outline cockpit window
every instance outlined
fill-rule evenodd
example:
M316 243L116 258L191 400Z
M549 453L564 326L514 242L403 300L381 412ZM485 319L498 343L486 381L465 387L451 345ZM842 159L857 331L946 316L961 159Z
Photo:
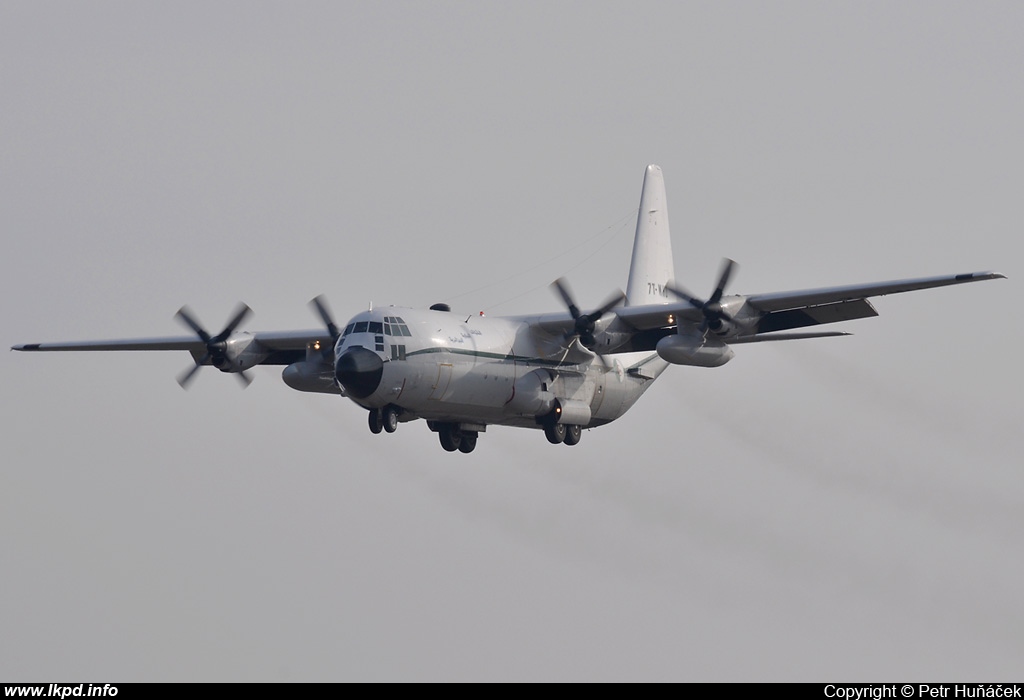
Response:
M360 322L356 322L355 327L353 331L355 333L363 333L367 331L368 322L364 321Z
M346 336L352 333L355 324L348 324L344 330L343 335L344 336Z
M383 332L382 327L382 323L378 321L379 322L368 322L368 332L377 334L381 334Z

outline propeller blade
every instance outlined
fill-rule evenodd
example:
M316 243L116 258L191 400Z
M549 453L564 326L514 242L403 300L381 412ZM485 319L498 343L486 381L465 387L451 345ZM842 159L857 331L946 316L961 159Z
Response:
M696 308L699 309L703 309L705 302L699 298L694 296L681 287L670 285L666 285L665 288L674 295L688 302Z
M182 306L174 316L184 323L199 336L204 343L210 343L211 337L195 319L192 313L187 306Z
M725 288L727 285L736 264L733 260L726 258L723 261L719 277L719 281L714 292L708 302L717 304L723 296Z
M192 366L178 376L177 381L182 388L187 390L189 385L198 371L210 358L211 354L208 352Z
M252 377L251 377L243 371L238 372L234 373L239 379L241 381L243 389L248 387L252 382Z
M216 336L215 340L220 341L226 340L234 331L252 312L251 308L244 303L240 303L236 310L234 315L222 331Z
M340 335L340 331L334 321L327 304L326 298L322 295L317 296L309 302L316 310L331 336L335 341Z
M593 321L597 321L613 308L624 302L626 300L626 296L621 290L617 290L613 295L609 297L603 305L599 309L588 315Z
M581 314L579 308L575 303L567 282L564 278L559 278L553 282L551 286L557 290L568 309L573 319L578 319Z

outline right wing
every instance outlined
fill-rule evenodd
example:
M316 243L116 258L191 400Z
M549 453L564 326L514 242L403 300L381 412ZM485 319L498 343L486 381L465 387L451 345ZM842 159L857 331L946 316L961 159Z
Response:
M721 306L735 321L729 332L720 334L726 343L819 337L843 334L835 332L816 332L781 335L764 335L782 331L879 315L867 298L878 296L973 282L1006 278L998 272L975 272L971 273L751 295L734 295L721 298ZM705 320L703 312L689 301L682 299L665 304L645 305L618 308L613 311L619 321L638 333L636 347L651 345L640 338L647 337L655 342L681 324L699 325Z
M10 350L30 352L93 351L166 351L183 350L188 351L198 358L206 353L207 347L203 340L195 336L165 337L20 344L12 346ZM332 337L323 329L311 331L286 331L249 333L241 332L232 336L232 341L249 339L256 347L249 345L250 350L264 350L267 354L267 358L255 364L290 364L303 358L307 347L318 342L328 348L332 342Z

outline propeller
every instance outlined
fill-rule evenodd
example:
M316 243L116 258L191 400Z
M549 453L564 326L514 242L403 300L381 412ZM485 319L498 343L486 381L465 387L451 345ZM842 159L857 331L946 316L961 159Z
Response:
M591 350L596 343L594 332L597 322L610 310L624 301L627 296L620 290L616 292L607 299L603 305L596 310L588 314L583 314L575 303L567 282L564 278L560 278L550 285L557 290L567 307L575 323L573 335L578 337L582 345Z
M722 307L720 302L734 269L737 264L732 259L724 258L722 264L717 285L710 298L706 302L694 296L684 289L678 286L666 285L667 289L680 298L688 302L703 314L702 331L709 329L716 331L722 327L723 321L733 323L733 319Z
M191 329L206 346L206 353L190 368L177 377L179 385L186 389L200 368L208 362L222 370L229 361L227 357L227 340L238 326L252 313L251 309L242 302L236 309L234 314L222 331L215 336L211 336L198 322L190 310L184 306L176 313L176 317ZM243 372L231 372L238 376L244 387L249 385L252 379Z

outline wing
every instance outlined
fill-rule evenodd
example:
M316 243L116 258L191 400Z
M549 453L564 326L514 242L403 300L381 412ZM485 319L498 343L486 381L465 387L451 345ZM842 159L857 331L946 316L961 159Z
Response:
M726 342L750 342L843 335L835 332L819 332L764 336L769 333L874 316L878 314L867 298L924 289L1004 278L999 272L976 272L961 274L751 295L734 295L722 298L720 305L732 322L721 335ZM642 336L645 332L655 341L672 327L682 323L699 324L706 321L704 312L692 302L682 299L668 304L626 307L614 310L618 320ZM647 345L638 339L630 346Z
M771 312L818 306L832 303L862 300L871 297L994 279L1005 279L1005 276L997 272L976 272L963 274L843 286L766 294L757 294L746 297L746 302L753 307L762 311Z
M92 351L167 351L184 350L201 356L207 349L206 344L197 336L165 337L20 344L12 346L10 350L30 352ZM268 353L268 358L255 364L289 364L288 357L299 354L292 362L299 360L309 345L317 343L328 344L332 342L330 334L324 330L239 333L231 339L246 339L257 344L252 350L262 349Z
M338 331L321 296L310 302L317 310L325 324L321 330L311 331L236 332L237 327L252 313L246 304L239 304L222 330L214 336L207 332L187 307L182 307L176 314L177 319L194 331L195 335L187 336L23 344L12 346L11 350L37 352L72 351L155 351L186 350L192 355L195 364L179 377L178 381L185 388L201 366L212 365L224 372L235 374L247 386L251 380L244 371L257 365L297 365L292 373L294 381L304 381L315 375L316 391L322 391L320 375L326 373L330 376L331 363L329 359ZM293 386L286 369L284 380ZM329 379L329 390L333 391L333 381Z
M205 344L197 337L175 337L147 338L65 342L20 344L12 346L10 350L32 352L71 351L95 351L186 350L192 352L202 352L205 348Z
M212 337L204 333L204 337L169 337L24 344L12 346L11 350L35 352L88 351L160 351L183 350L190 352L195 364L178 377L178 382L185 389L202 365L212 365L223 371L234 374L247 386L251 380L244 371L256 365L290 365L306 360L310 350L332 348L332 335L328 332L321 330L253 333L244 332Z

